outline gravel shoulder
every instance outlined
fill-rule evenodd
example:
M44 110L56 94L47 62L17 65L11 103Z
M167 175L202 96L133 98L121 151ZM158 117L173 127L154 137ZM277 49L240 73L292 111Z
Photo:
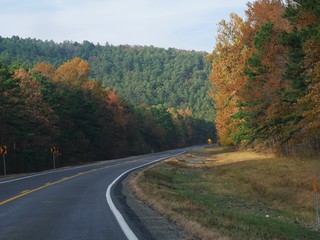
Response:
M159 240L183 240L181 239L196 240L191 234L184 232L183 229L172 222L168 221L167 219L156 212L150 207L145 203L136 198L130 189L129 182L135 173L135 171L126 177L122 182L121 192L125 198L126 204L134 214L134 216L129 217L131 222L134 222L135 228L138 232L138 237L140 240L145 239L152 240L150 239ZM140 228L142 224L145 229Z

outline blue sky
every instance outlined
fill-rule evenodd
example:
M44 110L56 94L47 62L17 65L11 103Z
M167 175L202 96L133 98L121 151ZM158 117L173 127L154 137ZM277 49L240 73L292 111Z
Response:
M44 40L53 40L60 43L65 40L81 42L85 40L103 45L107 42L113 45L127 44L132 45L143 45L167 48L171 47L181 49L211 52L214 48L217 24L222 19L228 19L232 11L243 17L246 9L246 3L250 0L0 0L0 37L10 37L14 35L24 38L34 38Z

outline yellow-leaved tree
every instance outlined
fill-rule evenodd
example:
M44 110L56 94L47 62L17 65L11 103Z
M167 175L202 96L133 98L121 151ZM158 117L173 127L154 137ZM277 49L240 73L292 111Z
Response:
M55 82L60 82L73 86L80 86L88 80L88 78L90 71L90 66L88 62L77 57L61 65L56 71L53 78Z

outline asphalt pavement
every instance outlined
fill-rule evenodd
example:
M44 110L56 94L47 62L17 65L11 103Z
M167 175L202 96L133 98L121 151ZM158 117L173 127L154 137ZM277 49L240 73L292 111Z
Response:
M126 203L117 186L117 182L110 188L111 198L124 220L135 235L131 237L125 234L117 219L114 214L115 209L111 209L107 201L107 188L121 175L119 182L127 175L129 170L188 151L189 149L178 149L159 153L101 162L84 166L63 168L40 173L21 176L14 178L1 178L0 183L0 240L6 240L31 239L64 240L112 239L119 240L137 237L137 239L146 239L150 236L147 229L143 229L143 225L136 217L137 225L135 221L135 215Z

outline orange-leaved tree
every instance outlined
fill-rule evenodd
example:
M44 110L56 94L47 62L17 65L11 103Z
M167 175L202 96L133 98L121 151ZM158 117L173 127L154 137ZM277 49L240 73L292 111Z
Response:
M231 116L238 111L237 103L239 100L239 91L243 91L242 90L246 77L243 72L245 64L250 52L250 49L246 48L243 41L244 20L235 14L231 14L229 22L223 20L219 23L218 34L216 44L212 54L207 57L212 63L212 72L210 76L210 80L212 84L211 94L215 102L216 114L216 119L215 121L220 144L232 144L234 134L238 131L237 127L238 121Z
M290 45L293 53L300 52L299 65L298 63L299 69L292 73L299 73L299 78L294 79L294 86L297 93L297 115L302 119L297 126L295 134L292 142L299 152L318 152L320 148L320 139L319 135L320 127L320 59L320 20L319 3L316 1L310 1L296 0L289 3L286 13L286 17L290 22L294 31L289 32L288 36L295 39L300 44ZM292 59L290 63L295 62Z
M289 109L287 104L283 99L283 92L285 92L288 86L287 82L283 80L283 73L286 66L286 61L287 51L286 47L279 44L280 37L283 31L288 30L289 24L282 16L285 10L285 6L281 0L260 0L253 3L248 3L248 10L246 11L247 19L244 32L244 39L247 47L251 49L251 54L246 63L244 71L248 78L247 79L243 89L239 92L241 101L239 101L240 109L236 116L241 120L240 128L241 130L238 136L236 136L237 140L247 144L256 143L260 145L266 145L273 148L278 147L285 137L286 133L284 120Z

